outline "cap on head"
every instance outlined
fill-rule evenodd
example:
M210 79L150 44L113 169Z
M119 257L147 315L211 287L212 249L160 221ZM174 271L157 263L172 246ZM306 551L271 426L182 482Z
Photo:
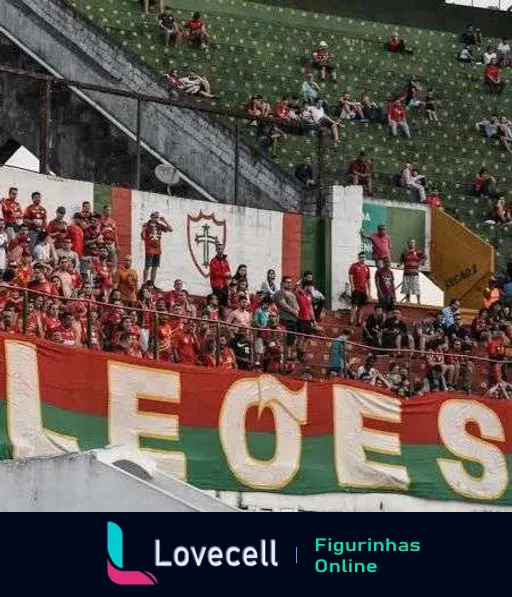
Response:
M324 48L328 47L327 46L327 43L325 41L321 41L320 40L319 47Z

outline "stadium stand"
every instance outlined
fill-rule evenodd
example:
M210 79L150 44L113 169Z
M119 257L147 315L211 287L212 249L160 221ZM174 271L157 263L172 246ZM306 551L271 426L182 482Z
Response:
M483 165L492 171L499 189L510 195L511 156L500 149L497 141L489 141L475 130L475 124L495 112L506 115L510 106L510 93L507 87L501 96L490 96L483 84L483 65L463 64L456 60L462 47L457 35L447 32L408 28L399 31L415 54L385 52L385 44L396 30L395 26L235 0L206 0L200 6L211 37L207 52L183 42L175 48L166 48L156 20L158 9L145 19L141 17L140 3L133 1L75 0L73 5L161 74L177 69L179 73L198 72L211 82L215 104L241 108L253 94L262 94L273 106L284 96L299 95L304 74L310 67L311 52L322 39L333 53L339 76L336 83L328 82L321 92L331 106L336 105L343 92L347 89L355 99L366 93L377 103L386 105L392 95L403 90L410 75L416 75L424 91L434 86L439 124L429 121L420 109L410 107L408 114L412 139L390 137L387 125L345 121L340 122L340 145L336 148L327 140L324 162L326 183L344 184L348 163L362 150L373 160L374 193L377 197L413 200L412 191L394 185L394 176L402 170L406 162L414 162L427 177L431 186L439 189L446 210L496 246L500 265L504 265L512 245L508 226L485 224L491 207L489 198L471 196L471 181ZM280 144L275 160L284 168L291 171L305 154L315 155L318 140L308 135L289 135ZM176 0L172 5L173 14L180 23L187 21L198 7L192 0ZM243 134L256 140L254 128L247 127Z

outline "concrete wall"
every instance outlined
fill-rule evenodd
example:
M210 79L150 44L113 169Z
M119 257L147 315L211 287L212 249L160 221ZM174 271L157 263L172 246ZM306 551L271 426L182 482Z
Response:
M103 454L110 450L101 450L96 452L65 454L61 456L0 461L0 512L212 512L236 512L234 508L208 496L202 492L168 477L162 482L163 474L157 475L159 481L156 485L150 476L146 480L101 460ZM136 471L132 463L122 463L126 467ZM176 485L177 489L175 496L173 490Z
M50 170L62 177L86 180L104 184L116 184L131 188L135 183L136 143L111 123L105 117L77 95L67 90L54 90L52 97ZM38 81L2 72L0 78L0 147L4 149L7 142L14 140L37 156L39 152L40 122L40 85ZM0 64L19 69L44 73L37 62L24 53L7 38L0 34ZM160 161L146 151L141 152L141 188L165 193L165 186L157 180L153 172L155 167ZM183 192L173 189L177 194L195 197L193 189L182 184ZM10 154L1 152L0 163L9 158Z
M71 10L63 0L3 0L0 4L0 25L11 35L65 78L122 88L166 98L166 91L158 77L133 56L84 19ZM225 202L231 202L234 197L234 132L205 115L181 109L152 104L145 107L143 112L142 137L145 142L216 199ZM240 204L275 209L295 210L299 208L301 195L299 187L294 180L269 160L263 158L247 146L242 146L240 158ZM136 127L136 106L134 101L87 91L88 96L109 113L114 115L122 125L133 132Z

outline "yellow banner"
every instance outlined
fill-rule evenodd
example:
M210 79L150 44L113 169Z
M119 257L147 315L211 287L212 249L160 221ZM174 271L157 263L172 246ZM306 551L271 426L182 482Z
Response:
M436 209L431 210L431 273L432 279L445 293L446 303L453 298L459 299L463 307L470 309L477 309L483 306L483 291L487 284L490 276L494 273L495 261L495 251L493 247L443 211Z

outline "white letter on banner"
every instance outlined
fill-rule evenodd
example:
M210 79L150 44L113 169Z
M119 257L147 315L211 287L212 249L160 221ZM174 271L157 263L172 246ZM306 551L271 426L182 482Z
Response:
M461 459L478 463L483 471L476 476L468 472L461 461L452 459L438 458L437 461L442 474L448 484L456 493L472 499L492 500L499 499L508 488L508 473L506 460L501 450L496 446L483 440L503 442L505 438L503 426L496 412L484 404L473 400L446 400L440 408L438 419L439 433L446 448L453 454ZM467 432L466 425L470 422L475 423L479 429L481 438L474 437Z
M140 436L168 441L179 441L179 421L176 415L141 412L138 405L141 400L150 400L171 403L179 403L181 390L180 385L180 375L176 372L118 362L108 361L109 435L110 444L126 446L137 450L141 449L139 440ZM162 450L148 450L157 460L160 469L182 479L186 479L186 462L184 453Z
M232 384L224 399L219 420L219 435L229 468L238 480L245 485L254 489L278 489L286 486L292 481L300 465L302 444L301 425L307 421L307 387L305 383L299 391L292 391L271 376L264 375L254 379L243 379ZM245 422L248 409L257 405L260 416L265 407L272 410L275 425L276 447L274 456L269 460L258 460L251 455L247 443Z
M15 340L5 340L6 380L7 418L8 433L13 446L13 454L15 458L24 458L62 454L68 451L78 451L78 445L76 439L43 429L37 351L37 347L33 344Z
M401 456L401 446L399 434L368 429L363 426L363 417L393 423L401 423L401 400L364 390L341 385L333 385L333 407L334 429L335 464L339 485L362 488L407 490L410 483L407 467L373 462L367 458L366 450L396 456Z

